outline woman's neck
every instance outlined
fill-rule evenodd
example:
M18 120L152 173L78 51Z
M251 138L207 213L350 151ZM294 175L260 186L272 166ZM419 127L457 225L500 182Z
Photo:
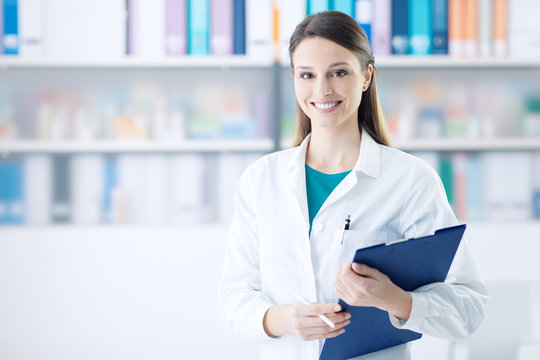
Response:
M306 164L318 171L325 173L331 174L343 172L351 170L355 165L359 155L361 140L361 135L360 131L346 131L336 132L326 131L317 131L320 129L313 129L307 151L306 156Z

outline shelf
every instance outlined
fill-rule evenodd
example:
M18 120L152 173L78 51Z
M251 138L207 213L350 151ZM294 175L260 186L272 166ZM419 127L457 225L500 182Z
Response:
M268 152L272 151L274 147L272 139L248 139L250 140L237 139L225 140L221 139L219 140L185 140L177 142L152 141L148 140L107 140L85 141L30 141L25 140L0 142L0 153L4 154L15 153L164 153L187 152Z
M11 68L202 68L266 68L271 67L273 63L272 59L254 59L242 55L234 56L188 56L170 57L158 59L129 57L113 59L89 59L49 58L24 58L18 57L0 56L0 70L5 70Z
M416 139L398 140L392 141L392 146L398 149L409 152L418 151L445 151L449 152L472 151L536 151L540 150L540 138L504 138L482 139L454 139L440 138L438 139ZM281 149L289 148L292 143L292 138L286 138L281 140Z
M229 56L185 56L158 58L154 59L150 58L127 57L112 59L43 58L27 58L15 56L0 56L0 70L5 70L11 68L246 68L270 68L273 64L273 59L255 59L240 55L233 55ZM540 60L531 58L456 58L443 55L437 55L419 56L409 55L407 56L385 56L377 57L375 65L379 68L495 68L540 68ZM282 62L280 66L287 68L291 65L287 62Z
M205 152L270 152L274 150L273 139L251 139L247 140L233 139L225 140L185 140L177 142L172 142L145 140L125 140L57 141L21 140L0 142L0 153L120 153L124 152L131 153ZM406 151L446 151L450 152L469 151L540 151L540 138L501 138L497 139L422 139L397 140L393 142L393 147ZM292 142L288 139L281 142L287 146Z
M461 58L442 55L416 56L410 55L408 56L391 56L376 58L375 64L379 68L540 68L540 60L532 58Z
M504 138L482 139L420 139L398 140L392 142L394 147L404 151L533 151L540 150L540 138Z
M431 55L423 56L407 55L403 56L399 55L393 56L383 56L379 57L375 56L375 64L378 69L443 69L478 68L483 69L487 68L496 69L535 69L540 68L540 60L532 58L464 58L452 57L444 55ZM291 65L287 62L280 63L284 69L288 69Z

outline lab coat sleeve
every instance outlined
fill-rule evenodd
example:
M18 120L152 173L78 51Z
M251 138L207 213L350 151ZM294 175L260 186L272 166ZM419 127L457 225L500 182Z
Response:
M488 296L487 288L482 280L464 237L458 249L446 279L444 283L435 283L424 286L410 293L412 297L412 310L409 319L404 324L396 319L391 317L394 326L404 329L408 329L431 336L449 338L465 338L474 332L483 320ZM405 237L415 237L433 233L440 228L457 225L457 221L448 203L442 182L437 174L425 164L419 163L418 169L410 172L408 189L403 206L400 224Z
M273 304L261 291L261 279L259 265L259 245L257 221L253 205L252 188L253 184L250 180L249 173L245 172L238 183L235 193L235 209L228 235L224 265L218 291L218 308L220 319L224 324L228 331L238 335L258 339L269 339L263 327L263 318L267 310Z

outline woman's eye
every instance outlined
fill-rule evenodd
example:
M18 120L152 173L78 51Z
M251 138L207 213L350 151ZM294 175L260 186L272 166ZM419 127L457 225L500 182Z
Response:
M348 74L347 73L345 70L337 70L332 73L333 78L334 77L342 77Z
M307 80L314 78L312 77L314 76L310 73L301 73L300 76L300 78Z

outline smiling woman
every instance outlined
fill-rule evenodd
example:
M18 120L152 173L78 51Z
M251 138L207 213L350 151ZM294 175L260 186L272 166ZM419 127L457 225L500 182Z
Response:
M319 37L313 37L303 41L297 48L293 56L297 63L294 68L295 90L298 103L301 110L310 120L313 134L317 133L320 127L335 128L343 127L359 134L358 109L362 99L363 90L370 81L373 69L371 64L364 70L361 65L359 59L350 51L330 40ZM324 57L317 56L318 52L325 53Z
M302 85L298 79L311 80L317 75L314 71L324 71L321 75L329 79L346 78L349 88L342 88L347 95L354 96L356 92L360 92L359 96L347 100L355 102L348 107L356 107L356 114L359 128L364 128L378 143L389 146L390 142L379 101L376 83L375 60L366 35L362 28L351 17L345 17L339 12L327 12L322 16L308 16L297 27L290 40L289 52L291 61L291 66L295 79L295 88L297 96L297 128L294 143L297 147L312 130L311 117L300 96L308 86L312 88L316 85ZM329 99L313 99L324 101L317 102L313 101L313 105L323 109L337 104ZM338 90L330 86L338 82L320 85L329 87L319 89L319 91L327 91ZM316 59L323 60L321 64L315 64ZM315 95L324 96L329 94L320 94Z
M390 278L375 268L350 262L356 249L394 240L432 234L438 229L456 225L457 221L448 203L440 178L430 166L417 158L390 147L378 99L373 55L365 34L356 21L343 13L331 11L308 16L297 27L291 38L290 51L297 103L297 130L295 147L264 156L249 167L240 179L235 196L235 211L229 232L227 249L219 292L219 310L223 322L232 332L262 339L261 359L318 359L325 340L343 334L350 323L358 320L340 309L339 298L350 305L375 307L387 313L385 321L387 325L440 337L464 337L473 332L483 320L487 293L465 241L459 247L445 283L433 283L412 291L406 291L394 284ZM369 354L369 359L410 359L409 345L404 343ZM309 302L298 302L296 294ZM346 237L343 223L347 219Z

